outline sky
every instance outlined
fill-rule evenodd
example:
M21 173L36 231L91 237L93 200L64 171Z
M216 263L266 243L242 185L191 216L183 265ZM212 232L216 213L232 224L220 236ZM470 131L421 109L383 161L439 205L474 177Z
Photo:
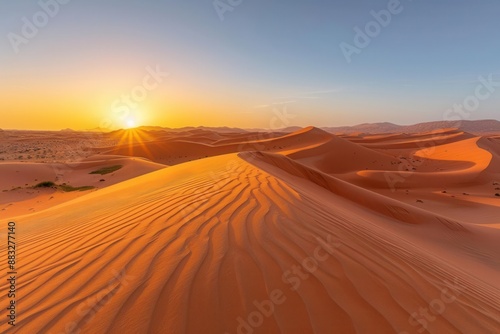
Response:
M500 98L500 2L496 0L217 0L107 0L41 0L37 1L1 1L0 7L0 129L111 129L148 125L171 127L194 126L225 126L247 128L280 128L290 126L339 126L378 122L409 124L430 121L465 119L498 119Z

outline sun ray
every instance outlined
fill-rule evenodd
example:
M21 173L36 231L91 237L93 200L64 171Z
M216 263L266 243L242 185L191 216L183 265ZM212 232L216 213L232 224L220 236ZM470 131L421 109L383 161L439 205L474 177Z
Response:
M151 136L146 132L140 129L134 128L135 129L120 130L120 136L116 147L119 148L121 147L127 150L127 155L131 156L135 156L138 150L146 153L139 156L150 159L153 158L153 155L149 148L144 142L151 141Z
M137 145L141 147L146 153L148 159L152 159L153 157L153 156L147 145L145 145L145 141L143 136L145 133L141 130L137 130L139 131L133 131L132 134L135 137L133 138L137 138Z

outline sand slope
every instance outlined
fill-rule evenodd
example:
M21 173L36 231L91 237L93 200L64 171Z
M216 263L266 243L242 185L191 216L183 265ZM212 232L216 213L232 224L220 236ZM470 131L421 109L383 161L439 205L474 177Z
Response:
M463 229L437 228L432 224L415 225L402 223L395 217L383 216L329 191L305 178L295 176L279 167L246 155L248 162L233 154L178 165L111 186L42 212L17 218L19 228L18 241L24 247L20 263L24 275L19 287L22 316L16 329L7 332L32 333L88 333L237 333L242 321L247 321L262 303L272 298L278 301L268 313L251 321L253 333L373 333L416 332L422 325L410 320L410 315L445 298L443 314L425 322L428 333L493 333L499 327L500 301L498 266L498 232L471 225ZM469 247L464 249L451 240L460 241ZM481 249L480 257L469 249ZM2 262L0 270L7 270ZM2 333L8 329L2 324Z
M500 327L500 242L500 182L500 142L497 136L476 137L452 128L427 133L336 136L311 126L291 133L252 133L230 129L219 132L206 129L118 131L100 140L99 145L85 152L76 163L12 161L0 163L1 180L0 219L17 221L18 265L18 323L14 329L1 322L0 333L130 333L217 334L374 333L496 333ZM42 148L55 157L65 157L58 148L66 135L73 138L71 150L86 136L70 132L53 134L36 133L5 135L17 144L1 157L14 157L36 144L32 151ZM90 185L97 188L84 192L65 193L54 189L31 189L40 180L79 186ZM123 167L109 174L89 174L98 169L118 165ZM0 281L0 291L7 290L7 280ZM0 305L7 305L7 296L1 293ZM0 271L7 272L6 261L1 261ZM6 253L6 244L0 243L0 252Z

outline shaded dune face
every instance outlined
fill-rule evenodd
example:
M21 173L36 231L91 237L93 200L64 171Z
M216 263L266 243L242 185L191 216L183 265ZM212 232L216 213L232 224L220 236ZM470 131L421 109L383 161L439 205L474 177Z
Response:
M16 217L20 276L18 288L19 319L14 329L1 322L0 333L171 333L176 334L273 333L496 333L500 327L500 214L500 199L493 196L500 181L500 141L495 137L477 137L452 129L416 135L399 134L338 136L310 127L290 134L218 133L205 130L192 130L177 134L150 131L147 140L95 149L103 154L91 157L58 176L52 166L14 163L23 173L100 184L103 177L110 183L40 211ZM92 170L118 164L124 168L105 176L89 174ZM387 174L401 179L392 189ZM16 173L6 162L0 170ZM8 290L7 281L0 282L0 291ZM0 306L8 302L5 294L0 294ZM7 272L6 261L1 261L0 271ZM9 186L16 186L14 180L2 181ZM0 252L7 252L6 245L0 244Z
M403 222L414 224L424 224L440 222L445 218L435 213L431 213L397 201L378 194L377 193L349 183L330 175L326 174L278 154L274 154L257 152L240 153L240 157L253 162L260 166L267 167L261 163L276 167L282 172L299 177L346 199L348 199L366 208ZM461 223L448 221L447 227L453 226L457 230L468 231Z
M360 145L335 136L326 142L315 146L301 149L287 155L292 159L302 162L324 172L332 174L338 174L360 170L370 167L376 169L389 169L394 168L395 163L398 161L395 157L366 148Z

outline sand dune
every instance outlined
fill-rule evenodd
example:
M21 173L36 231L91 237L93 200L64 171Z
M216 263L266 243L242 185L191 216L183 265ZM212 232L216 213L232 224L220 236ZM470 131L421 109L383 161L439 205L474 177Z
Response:
M454 129L449 130L438 131L422 134L414 134L414 135L397 138L392 138L381 143L377 141L375 143L365 140L365 146L372 148L395 149L408 149L415 148L420 149L433 146L456 142L456 141L474 138L474 135Z
M102 156L92 156L70 164L56 163L0 163L0 173L2 177L0 181L0 217L7 218L23 214L36 212L78 197L90 192L154 171L167 167L144 159L119 156ZM66 190L51 188L35 188L35 186L43 182L52 182L57 185L72 187ZM104 175L91 173L99 169L114 166L120 167L116 171ZM71 190L84 187L80 190Z
M492 161L492 154L486 150L479 147L477 143L480 138L472 138L448 144L427 147L412 153L413 159L406 159L405 164L396 172L389 174L385 171L376 171L372 170L364 171L360 171L356 174L367 179L372 186L379 186L384 187L388 185L388 177L391 176L404 179L404 187L424 187L439 186L443 187L464 184L470 184L475 181L482 182L486 182L491 178L491 174L477 181Z
M362 146L338 137L334 137L325 143L320 144L316 146L298 150L287 155L294 160L301 161L318 169L327 173L341 173L366 169L390 169L398 160L392 156L371 150Z
M357 132L372 133L421 133L449 128L458 128L461 130L479 135L490 134L498 134L500 131L500 121L496 120L477 120L473 121L465 120L459 120L455 121L438 121L421 123L413 125L405 126L398 125L386 122L382 123L362 124L354 126L335 127L325 128L325 130L334 133L353 133Z
M250 137L244 136L223 144L218 145L214 144L208 144L196 142L193 138L189 141L174 139L162 140L134 143L125 143L111 147L102 147L94 149L94 152L102 154L122 155L143 157L159 163L170 165L174 165L194 160L236 152L261 150L262 151L278 151L298 149L308 145L313 145L330 140L332 135L322 130L313 127L309 127L299 131L276 138L272 135L261 134L255 140L255 134Z
M361 136L359 141L339 137L311 127L279 137L252 139L245 134L229 134L234 138L217 146L204 140L218 137L195 131L189 140L162 139L112 146L76 165L5 162L0 168L10 180L2 180L4 186L34 182L33 176L76 185L94 184L100 187L48 205L35 212L24 212L12 218L18 225L17 244L21 244L18 323L14 330L1 323L1 333L223 333L486 333L495 333L500 326L500 220L500 198L494 196L499 180L499 141L491 137L465 137L452 131L439 132L440 139L429 152L411 141L427 142L430 136ZM117 164L123 167L105 176L88 173ZM393 190L384 175L388 173L404 178ZM169 166L157 163L172 154L184 155ZM415 171L399 170L405 159L409 164L420 161ZM390 148L370 148L369 143L388 144ZM0 263L0 271L7 272L5 261ZM404 140L404 146L390 146L399 140ZM6 295L1 294L0 305L6 304ZM8 282L1 282L0 289L5 292ZM148 153L153 159L136 158Z
M337 195L355 202L369 209L383 214L391 218L395 218L402 222L414 224L442 224L447 228L454 230L468 231L460 222L446 220L445 217L388 198L377 193L349 183L337 178L308 167L280 155L265 153L246 153L240 156L261 166L258 162L264 162L270 165L275 166L291 175L300 177Z

